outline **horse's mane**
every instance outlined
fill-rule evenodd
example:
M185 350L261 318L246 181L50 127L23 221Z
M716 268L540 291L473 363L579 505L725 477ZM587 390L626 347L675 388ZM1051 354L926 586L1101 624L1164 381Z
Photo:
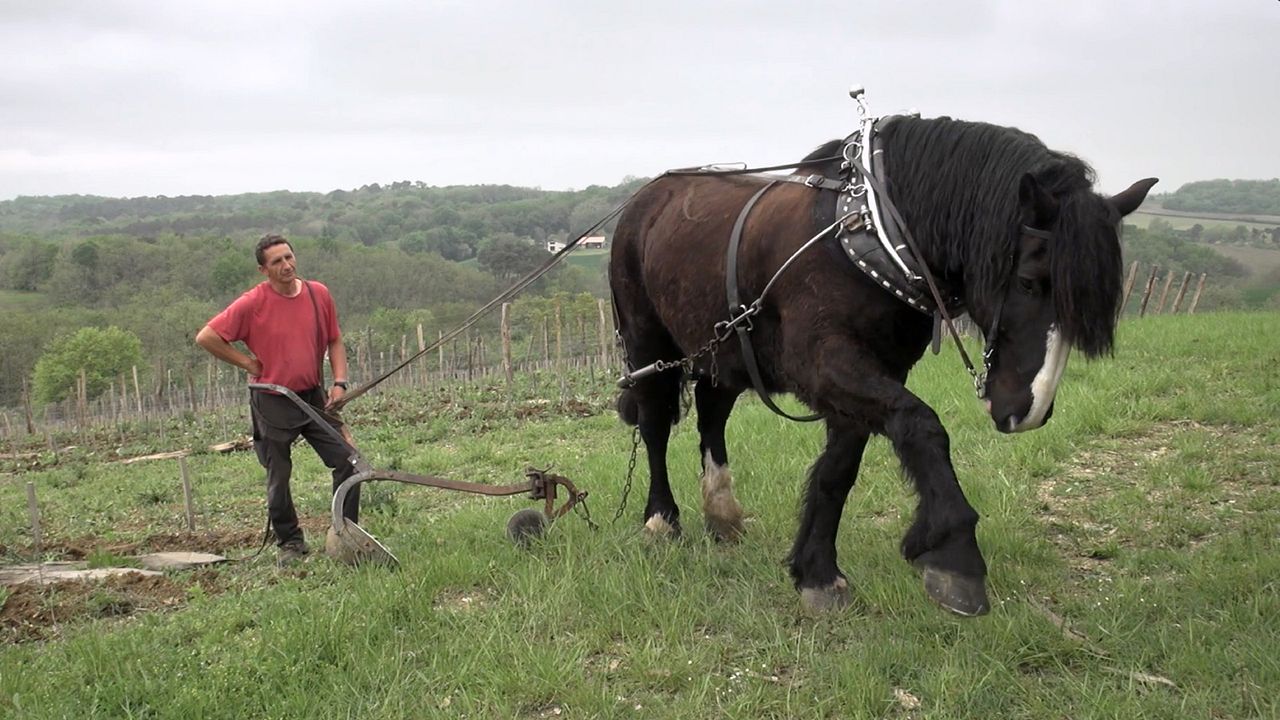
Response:
M950 282L962 281L971 315L984 326L1011 279L1013 257L1023 221L1018 189L1023 175L1030 172L1059 205L1049 249L1050 280L1060 330L1069 342L1090 357L1111 352L1121 292L1122 261L1116 232L1120 216L1106 201L1091 190L1095 174L1087 164L1074 156L1050 150L1035 136L1013 128L943 118L923 119L903 117L888 123L881 132L889 191L924 253L941 266L930 269ZM811 158L830 148L830 143L819 148Z

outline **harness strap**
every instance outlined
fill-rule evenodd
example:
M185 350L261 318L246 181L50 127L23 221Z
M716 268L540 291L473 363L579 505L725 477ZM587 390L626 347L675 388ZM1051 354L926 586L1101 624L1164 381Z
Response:
M726 273L726 287L730 318L735 318L741 314L745 314L750 310L741 304L737 273L737 259L742 231L748 214L763 194L777 183L771 181L755 193L744 206L734 224L727 252ZM748 322L740 322L733 325L740 343L743 360L754 388L758 395L768 408L778 415L794 421L809 422L822 419L822 415L818 414L797 417L789 414L780 408L773 402L765 388L753 348L749 338L750 323L748 318Z
M861 164L853 164L867 184L871 186L881 206L887 211L890 221L896 224L903 238L921 266L921 273L931 293L936 306L936 312L952 337L963 362L974 381L976 390L982 397L984 393L985 374L979 375L965 349L932 274L909 229L881 182Z

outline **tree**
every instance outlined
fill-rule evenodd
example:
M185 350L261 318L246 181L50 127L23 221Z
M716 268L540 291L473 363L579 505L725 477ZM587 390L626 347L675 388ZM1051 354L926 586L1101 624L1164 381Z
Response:
M494 237L477 255L477 260L481 268L502 281L511 281L522 277L536 268L548 258L547 252L529 242L508 233L503 233Z
M86 374L86 398L95 398L108 388L112 381L142 362L141 343L137 336L127 331L112 326L105 329L90 327L82 328L73 335L55 341L36 363L34 375L34 395L38 402L56 402L71 396L75 393L81 370Z
M0 280L6 288L22 291L35 291L49 279L53 271L54 262L58 252L58 247L52 243L36 241L29 241L5 254L0 260Z

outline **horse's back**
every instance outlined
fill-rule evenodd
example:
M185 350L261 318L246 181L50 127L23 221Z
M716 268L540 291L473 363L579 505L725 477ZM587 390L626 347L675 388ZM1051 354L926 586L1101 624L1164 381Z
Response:
M744 205L763 184L751 178L670 175L657 179L637 193L620 219L613 241L610 265L610 283L620 315L625 323L629 316L649 315L657 319L686 351L705 342L713 324L722 319L727 307L725 289L726 251L734 222Z

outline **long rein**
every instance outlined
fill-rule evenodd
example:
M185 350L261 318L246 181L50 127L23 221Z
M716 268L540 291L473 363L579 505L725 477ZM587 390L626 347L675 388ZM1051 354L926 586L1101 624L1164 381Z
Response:
M367 384L361 385L332 405L328 410L336 414L352 401L368 392L424 355L431 352L465 332L503 303L513 298L559 264L586 238L623 212L637 193L632 193L609 213L540 265L476 311L459 325ZM878 194L891 217L898 225L909 247L919 260L923 274L941 317L977 387L981 385L983 378L978 374L965 349L932 276L909 230L879 181L859 163L851 163L865 182L869 183ZM848 219L853 212L839 218L800 247L775 273L758 298L729 320L716 325L717 340L727 339L730 330L745 322L760 311L767 293L777 279L799 255ZM660 175L745 175L817 165L830 161L847 159L842 155L793 163L753 168L746 167L729 169L707 166L669 170ZM805 177L779 176L776 180L800 183L815 189L839 191L846 183L817 175ZM638 371L627 375L633 380L643 376Z

